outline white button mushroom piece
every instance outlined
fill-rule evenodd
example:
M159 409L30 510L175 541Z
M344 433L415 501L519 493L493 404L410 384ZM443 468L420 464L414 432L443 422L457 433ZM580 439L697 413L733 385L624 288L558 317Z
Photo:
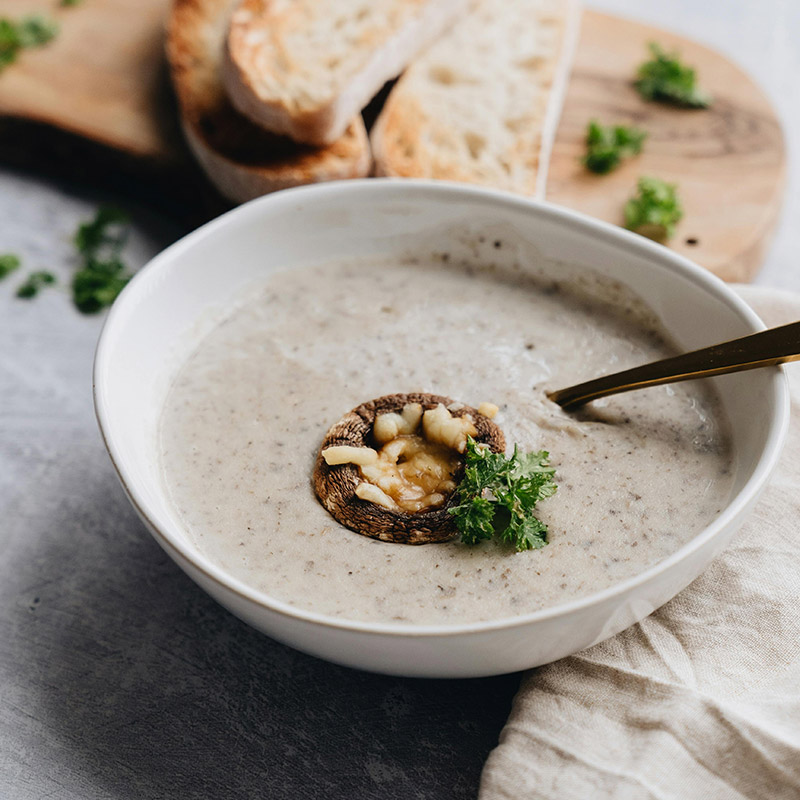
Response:
M364 466L376 463L378 459L378 453L373 449L342 445L329 447L322 451L322 455L325 461L329 465L337 465L351 463L357 465Z
M399 506L383 491L377 486L371 483L363 482L356 487L355 494L361 499L380 506L390 510L399 510Z
M478 413L487 418L492 419L496 416L499 411L499 408L496 404L488 402L482 402L477 409Z
M386 413L376 416L373 426L373 438L380 444L384 444L401 435L409 435L414 433L419 425L423 411L420 403L411 403L405 405L401 413Z
M475 436L477 432L472 420L468 415L453 417L444 405L440 404L435 408L425 411L423 415L423 430L428 441L439 443L451 448L461 453L465 452L467 436Z

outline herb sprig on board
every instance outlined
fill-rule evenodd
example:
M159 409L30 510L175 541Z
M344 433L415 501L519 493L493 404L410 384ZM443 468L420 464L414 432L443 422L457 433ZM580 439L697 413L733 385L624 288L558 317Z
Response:
M547 542L547 526L532 514L539 501L553 495L557 488L553 478L556 470L548 466L549 454L545 451L522 453L515 447L514 453L508 459L503 453L493 453L486 447L478 445L470 436L467 443L465 472L457 490L459 504L450 509L463 542L473 544L495 537L514 546L519 551L542 548Z
M50 41L57 35L59 28L56 22L39 15L31 15L16 21L6 18L0 18L0 73L6 67L15 62L20 51L27 48L42 46Z
M652 42L648 45L652 58L640 65L634 85L641 96L647 100L661 102L688 108L708 108L712 101L711 95L701 90L696 84L696 70L680 62L678 53L669 53L656 43Z
M82 265L72 278L73 302L82 313L95 313L110 305L132 277L121 257L121 252L127 239L129 216L124 212L111 206L103 206L98 210L94 219L79 226L74 239L75 245L82 258Z
M595 120L591 120L587 127L586 140L587 152L583 159L583 163L589 170L598 174L606 174L618 167L624 157L640 154L647 132L632 126L617 125L613 126L604 126Z
M645 176L640 178L637 185L637 194L627 201L624 209L625 227L654 240L661 240L671 237L674 233L676 224L683 217L683 210L677 195L677 187L658 178Z

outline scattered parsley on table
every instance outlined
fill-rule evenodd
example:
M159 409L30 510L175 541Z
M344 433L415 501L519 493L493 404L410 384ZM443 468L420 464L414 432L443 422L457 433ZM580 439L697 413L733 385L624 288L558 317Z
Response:
M119 209L109 206L103 206L98 209L94 218L79 225L73 240L80 257L79 265L71 281L72 298L77 309L83 313L95 313L112 304L132 276L121 256L128 234L128 215ZM44 286L56 284L56 276L48 271L38 271L29 274L16 291L17 297L27 299L35 297ZM19 268L21 261L17 254L0 254L0 280Z
M75 235L74 242L83 262L73 277L72 284L73 302L82 313L95 313L111 305L130 279L131 275L121 257L121 252L127 239L129 216L115 207L106 206L99 208L94 219L80 225Z
M8 253L0 255L0 279L4 278L19 268L21 261L19 257L14 254Z
M44 286L51 285L56 282L56 278L54 274L48 271L37 271L29 274L25 281L19 286L16 292L17 297L25 299L30 299L35 297Z

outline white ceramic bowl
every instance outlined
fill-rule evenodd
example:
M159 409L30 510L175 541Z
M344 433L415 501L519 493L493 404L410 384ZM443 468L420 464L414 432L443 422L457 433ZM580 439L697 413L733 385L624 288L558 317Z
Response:
M716 379L733 430L736 465L735 493L729 504L709 526L675 554L640 575L600 592L562 605L504 620L444 626L352 622L303 611L251 589L210 562L192 543L171 509L159 473L156 430L170 377L197 336L209 328L217 312L247 284L273 270L344 257L437 249L490 248L493 240L502 235L507 256L547 261L558 272L586 266L627 284L651 305L680 346L691 349L763 329L761 321L727 286L700 268L646 239L570 211L498 192L452 184L412 181L369 180L334 183L282 192L248 203L201 228L167 249L139 272L113 306L101 336L95 361L95 402L98 421L110 455L129 498L156 540L186 573L232 613L272 637L311 654L354 667L407 676L460 677L499 674L553 661L603 640L645 617L690 583L727 544L754 503L778 457L788 424L788 396L783 374L779 369L759 370Z

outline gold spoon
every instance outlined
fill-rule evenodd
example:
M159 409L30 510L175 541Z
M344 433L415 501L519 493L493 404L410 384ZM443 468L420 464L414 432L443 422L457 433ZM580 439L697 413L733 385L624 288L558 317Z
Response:
M559 390L547 393L548 398L566 409L575 408L593 400L610 395L662 384L696 379L775 365L800 359L800 322L796 322L677 356L654 362Z

